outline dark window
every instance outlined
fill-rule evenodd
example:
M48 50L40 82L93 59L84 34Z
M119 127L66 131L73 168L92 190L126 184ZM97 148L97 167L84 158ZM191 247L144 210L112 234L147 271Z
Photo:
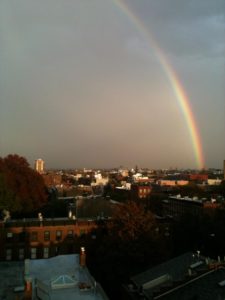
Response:
M84 229L80 229L80 236L84 236L86 232L85 231Z
M20 232L19 235L19 240L20 242L24 242L25 241L26 233L24 232Z
M31 241L33 241L33 242L38 240L38 236L37 232L31 232L31 236L30 237Z
M21 248L19 250L19 259L22 260L24 259L24 250L25 249Z
M6 260L11 260L12 258L12 249L6 249Z
M44 239L45 241L49 241L50 239L50 231L45 231L44 234Z
M62 238L62 231L58 230L56 232L56 240L61 240Z
M73 230L68 230L67 234L68 238L73 238Z

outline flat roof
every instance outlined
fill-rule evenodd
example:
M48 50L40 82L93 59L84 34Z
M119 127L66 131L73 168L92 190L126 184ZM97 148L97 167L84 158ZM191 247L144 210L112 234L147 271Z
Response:
M19 288L23 289L24 285L24 262L22 261L9 261L7 262L3 261L5 262L0 262L0 299L3 300L5 299L10 300L14 300L15 298L14 288Z
M33 295L37 294L41 300L41 294L48 294L52 300L68 300L72 299L93 300L91 299L99 300L108 299L106 295L95 281L91 275L86 267L81 267L79 261L79 254L71 254L69 255L61 255L47 259L41 259L29 260L25 262L25 265L28 264L28 268L27 277L32 279L32 281L36 281L36 286L37 291Z

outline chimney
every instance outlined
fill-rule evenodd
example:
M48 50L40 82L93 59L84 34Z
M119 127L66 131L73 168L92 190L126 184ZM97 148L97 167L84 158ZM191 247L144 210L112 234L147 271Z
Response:
M81 247L80 256L80 265L81 267L85 267L86 265L86 258L85 247Z
M29 271L30 267L29 269L30 260L29 259L25 259L24 262L24 272L25 282L27 277L29 278Z
M24 300L32 300L32 278L27 278L25 282L25 289L24 296Z
M25 284L25 291L27 292L31 292L32 290L32 282L31 278L27 278Z

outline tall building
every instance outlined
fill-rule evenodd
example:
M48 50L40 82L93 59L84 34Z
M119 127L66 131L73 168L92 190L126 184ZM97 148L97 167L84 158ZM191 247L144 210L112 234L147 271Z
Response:
M35 162L35 170L41 174L44 173L44 160L40 159L37 159Z

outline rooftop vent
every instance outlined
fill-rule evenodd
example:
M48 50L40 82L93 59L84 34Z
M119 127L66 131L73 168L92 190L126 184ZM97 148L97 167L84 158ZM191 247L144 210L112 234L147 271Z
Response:
M197 262L190 265L190 268L193 269L197 268L198 267L203 264L203 261L197 261Z
M224 287L225 285L225 280L222 281L217 284L222 287Z
M163 284L171 280L171 278L169 274L165 274L157 278L147 282L142 285L142 288L145 289L149 289Z

